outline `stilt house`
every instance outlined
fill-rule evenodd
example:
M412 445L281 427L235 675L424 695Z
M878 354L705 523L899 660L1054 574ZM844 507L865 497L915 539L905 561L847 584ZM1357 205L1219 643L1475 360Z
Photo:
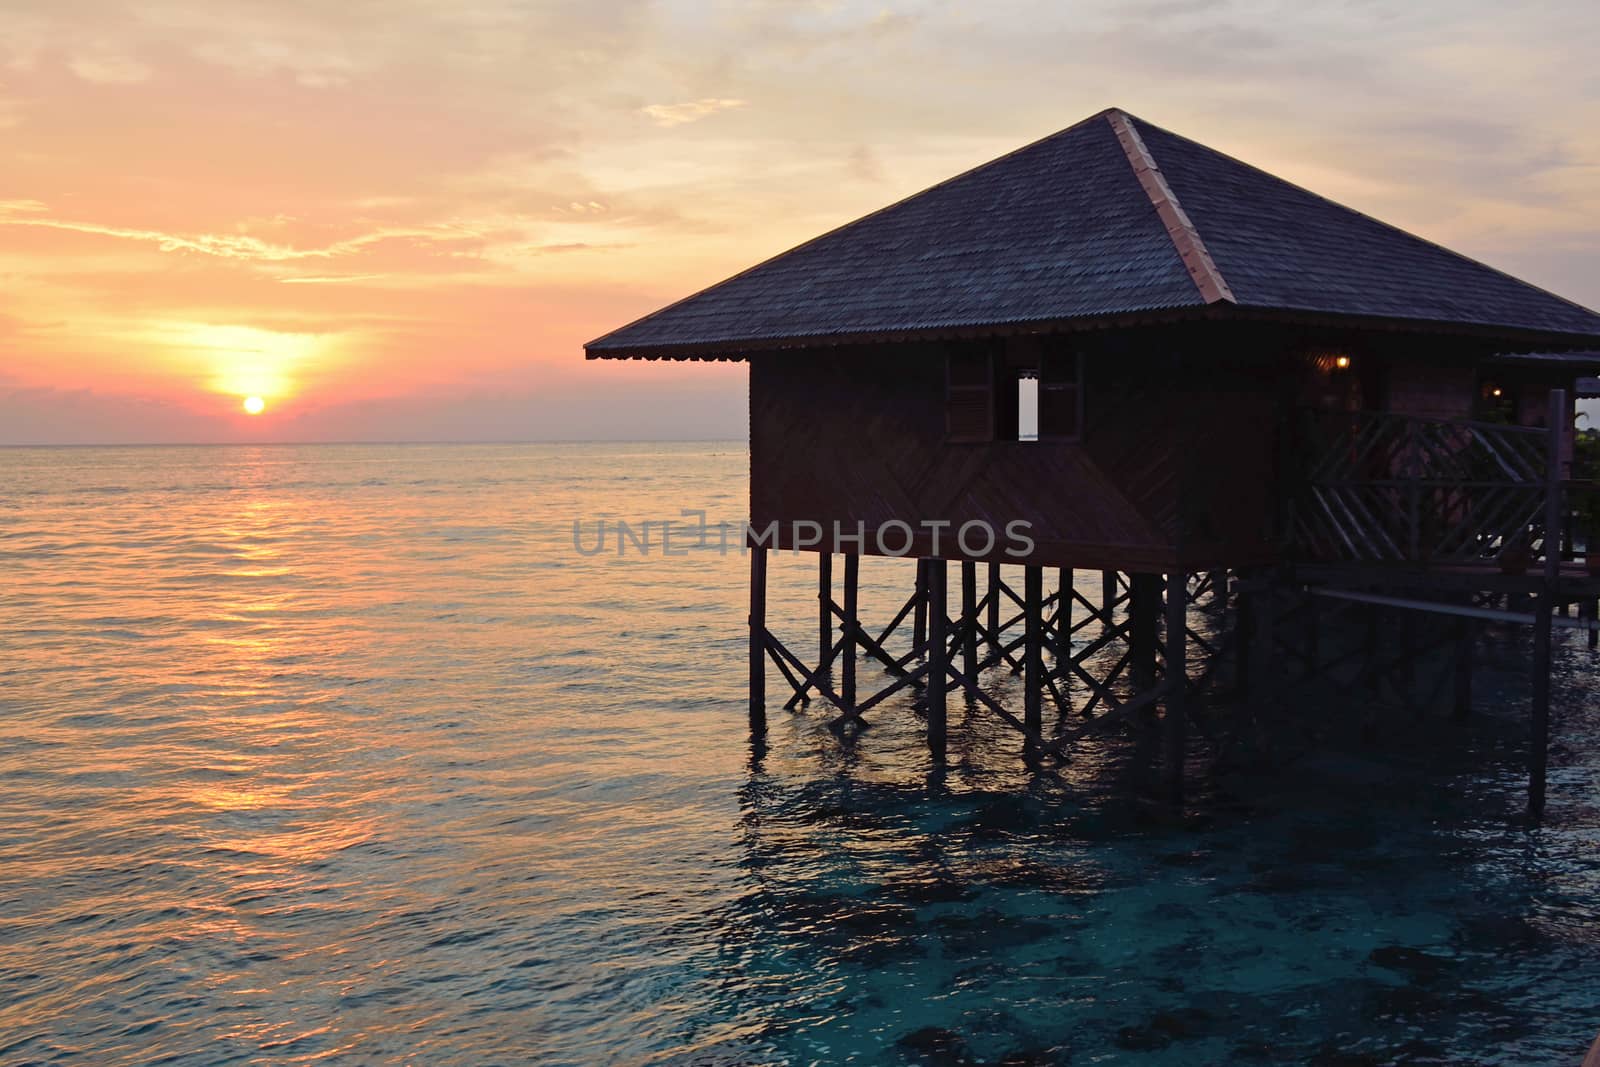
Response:
M1513 554L1552 557L1548 502L1570 474L1573 384L1600 365L1600 314L1113 108L824 235L589 343L587 357L748 361L752 526L778 522L778 547L793 547L796 520L867 533L845 562L885 550L877 534L893 524L895 555L996 563L1169 577L1169 623L1180 576L1290 564L1439 571L1443 566L1498 568ZM999 531L1020 519L1033 542L1025 555L974 536L956 544L949 533L975 521ZM823 671L841 652L831 643L815 668L791 662L805 688L828 692L854 718L861 702L828 686ZM955 626L994 642L970 593ZM1035 747L1048 746L1033 707L1019 724ZM861 650L853 608L844 612L844 649ZM944 627L942 563L937 583L936 626Z

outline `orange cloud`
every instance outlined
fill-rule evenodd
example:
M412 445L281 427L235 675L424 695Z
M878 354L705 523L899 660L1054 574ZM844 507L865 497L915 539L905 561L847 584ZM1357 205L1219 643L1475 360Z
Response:
M652 104L640 108L641 113L653 119L658 126L671 127L694 122L721 111L745 107L746 102L740 99L718 98L705 98L693 101L673 104Z

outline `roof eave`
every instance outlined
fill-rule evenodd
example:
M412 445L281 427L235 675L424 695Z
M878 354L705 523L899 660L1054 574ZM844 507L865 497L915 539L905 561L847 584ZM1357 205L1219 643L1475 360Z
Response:
M1046 333L1080 332L1163 324L1220 317L1234 307L1226 301L1209 304L1182 305L1178 307L1065 318L830 333L668 344L606 345L603 338L585 346L586 359L622 359L724 361L741 361L754 352L867 344L976 339Z

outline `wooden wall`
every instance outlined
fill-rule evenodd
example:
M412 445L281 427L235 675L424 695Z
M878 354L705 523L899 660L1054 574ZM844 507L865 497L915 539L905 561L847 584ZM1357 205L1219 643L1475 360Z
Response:
M1467 419L1473 416L1477 395L1477 374L1473 367L1466 365L1444 365L1395 359L1389 367L1387 410L1400 414L1442 419Z
M756 527L805 520L852 529L858 520L867 526L866 553L876 552L873 530L895 519L915 527L927 519L952 523L939 554L960 559L952 531L970 519L986 520L1003 536L1007 522L1024 519L1037 546L1028 558L1007 556L1004 541L984 558L1081 568L1158 571L1256 563L1270 559L1278 384L1258 368L1219 369L1217 361L1102 337L1085 359L1085 430L1080 443L999 441L958 445L945 441L945 348L935 343L836 347L758 354L751 359L751 516ZM931 542L923 536L913 554L931 555Z

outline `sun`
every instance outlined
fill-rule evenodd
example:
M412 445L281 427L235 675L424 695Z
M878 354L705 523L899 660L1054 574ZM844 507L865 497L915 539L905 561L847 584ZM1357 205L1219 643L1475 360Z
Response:
M259 415L265 410L265 404L262 398L258 396L250 396L243 401L243 408L245 412L251 415Z

